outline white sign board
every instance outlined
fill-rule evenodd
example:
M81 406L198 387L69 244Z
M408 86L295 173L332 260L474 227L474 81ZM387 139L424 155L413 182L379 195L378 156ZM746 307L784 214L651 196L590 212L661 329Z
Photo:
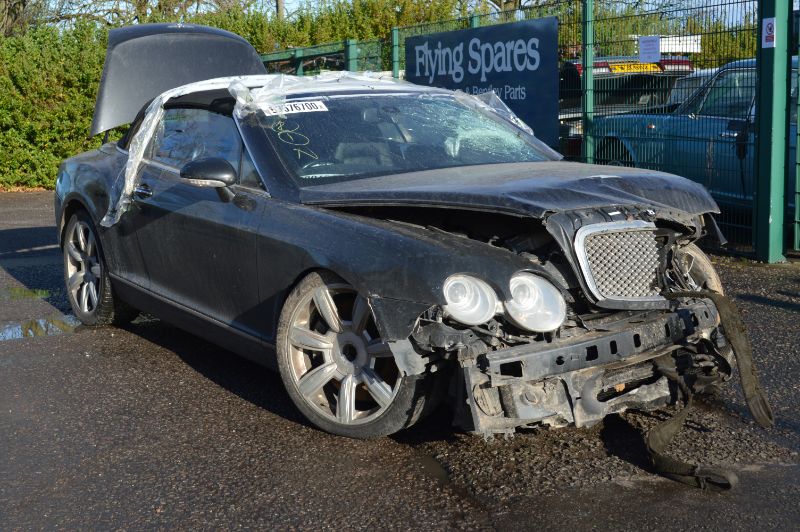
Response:
M774 16L770 18L764 18L762 28L762 48L775 48L776 19Z
M661 53L701 53L702 35L688 35L684 36L661 36L660 49Z
M661 61L660 36L639 36L639 63L657 63Z

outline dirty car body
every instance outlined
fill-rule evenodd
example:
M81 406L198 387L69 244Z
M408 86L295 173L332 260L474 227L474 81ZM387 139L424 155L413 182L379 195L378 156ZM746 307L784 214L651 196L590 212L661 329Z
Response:
M87 269L66 268L70 301L81 319L103 305L105 293L265 365L281 369L280 354L288 348L309 363L306 376L320 377L315 407L327 408L321 428L350 436L371 436L357 431L398 396L397 379L431 377L439 384L425 390L448 390L460 426L487 435L533 424L590 426L612 412L665 405L678 399L674 384L657 371L656 362L665 359L700 387L729 377L731 355L713 303L702 297L667 298L670 292L699 290L717 282L712 271L693 267L702 260L693 244L706 234L719 235L712 217L718 208L702 186L674 175L640 169L588 165L563 161L517 124L464 96L446 91L344 74L336 79L292 81L259 102L258 91L278 78L245 76L209 85L191 85L164 103L140 161L132 161L132 152L154 107L145 105L123 139L64 161L58 173L55 211L67 265L85 257L68 229L83 220L98 240ZM297 323L328 322L295 342L291 328L281 333L287 312L311 274L339 280L329 292L315 290L316 309ZM376 382L377 364L351 369L361 357L362 339L365 351L391 357L397 374ZM350 289L356 299L339 321L325 296ZM375 325L351 338L364 301ZM129 203L121 202L127 176L131 178ZM107 273L111 289L96 283ZM312 363L322 353L328 362ZM107 216L123 204L110 223Z

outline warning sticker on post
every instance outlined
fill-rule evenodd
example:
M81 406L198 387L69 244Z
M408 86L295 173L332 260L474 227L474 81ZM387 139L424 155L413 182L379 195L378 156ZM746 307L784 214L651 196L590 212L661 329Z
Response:
M260 105L260 107L266 115L270 116L291 114L313 112L327 112L328 110L322 101L303 101L299 102L289 102L277 105L272 105L266 104Z
M764 18L762 26L762 48L775 48L776 19L774 16L769 18Z

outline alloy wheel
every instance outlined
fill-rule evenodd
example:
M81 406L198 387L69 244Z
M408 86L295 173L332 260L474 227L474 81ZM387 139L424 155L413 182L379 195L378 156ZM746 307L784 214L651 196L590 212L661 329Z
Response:
M392 404L401 383L400 375L388 345L381 339L367 300L348 284L338 283L320 286L306 295L292 312L287 338L291 378L304 401L318 412L335 422L346 425L362 424L376 419Z
M67 282L67 289L70 297L80 311L89 314L97 308L100 298L100 283L102 271L96 239L93 231L88 224L83 221L77 221L67 236L64 246L64 250L66 258Z

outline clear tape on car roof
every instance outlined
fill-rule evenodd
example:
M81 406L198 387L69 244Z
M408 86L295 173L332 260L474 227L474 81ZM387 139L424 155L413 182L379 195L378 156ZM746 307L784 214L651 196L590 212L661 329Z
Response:
M260 76L228 77L192 83L166 91L153 99L146 109L144 117L137 132L133 136L128 146L128 158L125 165L116 179L111 191L108 211L100 222L100 226L109 227L117 223L130 205L132 194L135 188L145 150L149 144L164 113L164 105L170 100L194 92L229 88L234 83L240 83L244 86L259 86L267 83L275 76Z
M236 98L237 102L234 111L235 116L240 119L249 114L255 113L268 107L277 107L285 103L287 97L304 91L310 88L316 90L381 89L405 85L414 86L405 81L394 78L389 75L369 72L359 73L344 71L342 72L328 72L313 76L303 77L281 74L276 76L263 86L250 90L241 83L233 83L229 89L230 93Z
M267 108L283 105L288 96L310 90L320 91L384 89L391 86L408 86L419 90L417 86L385 74L345 72L323 73L315 76L301 77L281 74L258 76L227 77L192 83L166 91L154 99L148 106L138 130L132 137L128 147L128 159L112 187L108 211L100 222L102 226L109 227L117 223L130 206L132 195L137 183L145 151L163 117L165 104L170 100L191 93L211 90L226 89L235 98L234 115L238 120ZM457 100L474 109L494 114L510 122L523 131L532 136L532 130L510 110L492 90L476 97L456 90L455 95ZM562 157L543 143L532 137L539 147L558 159Z

